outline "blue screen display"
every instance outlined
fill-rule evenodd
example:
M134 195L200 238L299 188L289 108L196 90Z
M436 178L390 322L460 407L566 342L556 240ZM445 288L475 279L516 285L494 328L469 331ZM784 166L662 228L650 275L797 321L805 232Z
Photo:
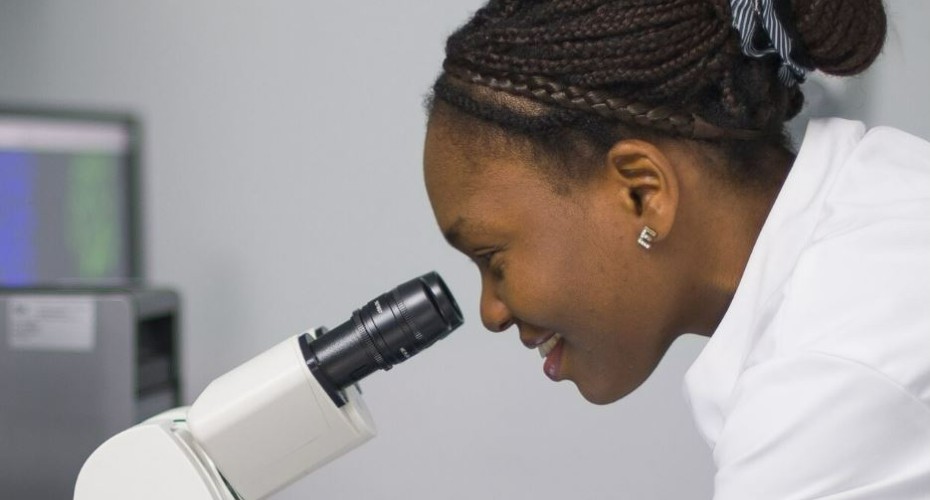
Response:
M128 158L126 132L116 125L67 121L16 119L0 116L0 286L7 287L46 285L96 285L119 284L132 277L130 258L131 221L128 211L131 193L128 188Z

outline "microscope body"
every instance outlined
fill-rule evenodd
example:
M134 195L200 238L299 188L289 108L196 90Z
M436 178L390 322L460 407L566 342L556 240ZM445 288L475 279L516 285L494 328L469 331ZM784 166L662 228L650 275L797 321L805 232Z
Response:
M322 328L289 338L212 382L189 408L177 408L150 419L119 434L104 443L88 458L77 479L74 500L168 500L258 500L266 497L372 438L376 431L356 383L374 371L390 369L448 335L464 322L461 311L442 279L434 271L404 283L368 302L330 332Z
M373 422L355 385L343 389L340 401L334 401L308 369L297 335L290 338L213 381L190 408L176 408L145 421L111 438L92 454L79 473L74 500L113 500L129 498L147 500L175 498L189 500L250 500L264 498L365 442L376 434Z

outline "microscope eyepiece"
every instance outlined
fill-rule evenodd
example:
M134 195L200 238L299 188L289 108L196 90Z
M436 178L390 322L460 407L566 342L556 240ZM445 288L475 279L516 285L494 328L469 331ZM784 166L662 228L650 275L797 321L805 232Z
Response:
M437 273L432 272L402 284L369 302L354 312L349 320L314 339L308 334L301 337L300 344L307 364L313 374L340 407L345 401L340 391L379 369L387 370L416 354L450 333L463 323L463 315L449 289Z

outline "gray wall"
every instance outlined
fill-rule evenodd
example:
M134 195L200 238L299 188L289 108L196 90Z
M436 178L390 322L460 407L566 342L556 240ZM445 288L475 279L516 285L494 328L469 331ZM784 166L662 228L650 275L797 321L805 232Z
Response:
M361 302L410 277L434 268L442 272L467 312L466 326L426 355L364 381L365 397L381 429L378 439L297 484L276 498L540 498L710 498L713 470L709 452L695 432L681 394L681 376L704 343L695 337L680 340L646 386L621 402L602 408L585 403L570 384L553 385L543 376L538 356L520 346L515 333L483 333L477 313L478 277L470 264L447 248L435 228L421 180L422 99L441 62L443 39L481 3L477 0L393 0L389 2L235 1L0 0L0 101L133 109L146 122L145 181L148 268L153 281L179 288L185 301L183 357L187 400L192 400L210 380L303 327L341 322ZM897 124L930 137L926 92L928 35L917 23L930 15L927 3L912 0L893 2L895 29L884 72L826 91L824 100L844 112L844 102L860 102L849 112L875 123ZM914 77L903 82L897 71L903 64Z

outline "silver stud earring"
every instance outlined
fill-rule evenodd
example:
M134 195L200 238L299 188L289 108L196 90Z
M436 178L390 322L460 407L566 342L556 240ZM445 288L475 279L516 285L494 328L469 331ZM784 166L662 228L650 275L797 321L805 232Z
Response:
M656 231L649 227L650 226L645 226L639 236L637 243L645 249L650 249L654 240L657 235Z

